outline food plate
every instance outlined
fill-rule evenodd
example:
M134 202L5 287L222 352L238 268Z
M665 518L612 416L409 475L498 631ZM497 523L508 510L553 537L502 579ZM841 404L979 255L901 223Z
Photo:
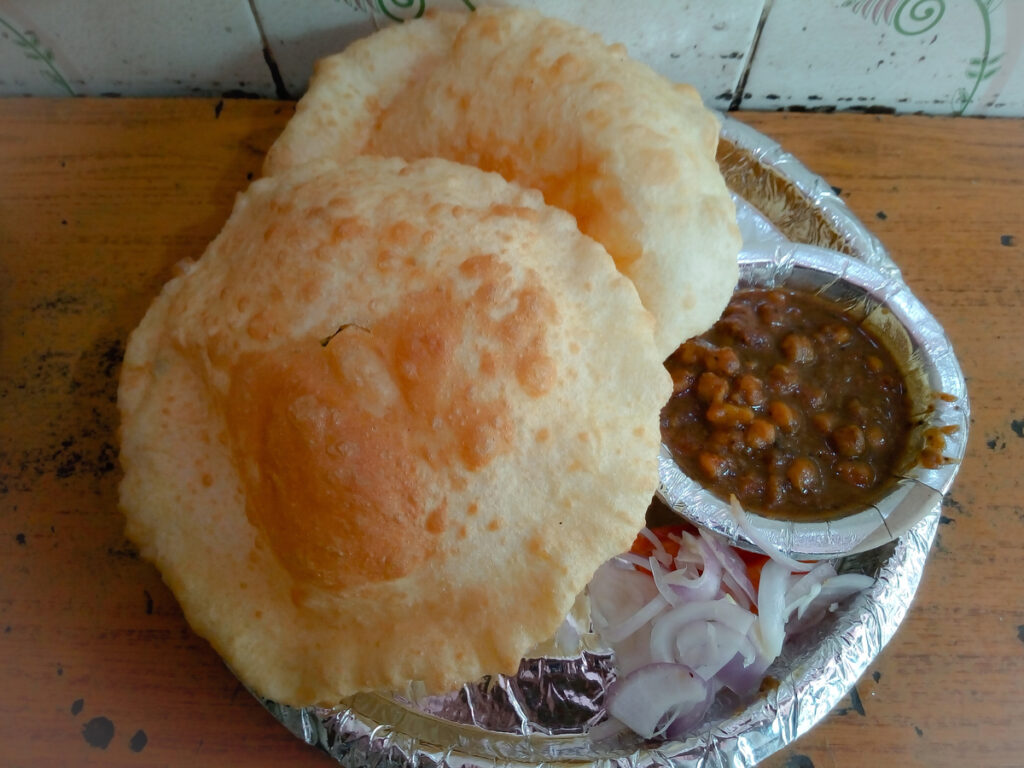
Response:
M444 696L420 697L414 689L398 695L359 694L337 709L296 709L261 700L268 710L294 734L347 766L444 766L473 768L497 765L533 766L555 761L621 768L657 766L752 766L806 732L836 705L896 632L916 592L939 519L938 498L931 510L897 541L838 562L837 570L875 575L875 584L812 630L791 639L767 674L778 683L749 705L719 699L703 725L682 741L646 742L634 735L602 727L604 692L613 672L609 656L584 633L577 652L564 655L546 649L537 659L525 659L516 678L487 678ZM750 128L724 116L718 159L737 202L745 251L769 254L800 242L844 253L899 281L899 271L877 239L854 217L830 187L775 143Z

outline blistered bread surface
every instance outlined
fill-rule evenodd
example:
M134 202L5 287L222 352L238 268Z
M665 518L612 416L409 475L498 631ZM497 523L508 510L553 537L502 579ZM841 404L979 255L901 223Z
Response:
M442 160L416 161L360 157L342 166L320 161L256 181L238 200L228 223L203 256L165 286L128 344L119 394L124 478L120 493L130 536L160 569L196 631L209 639L243 681L263 695L291 705L332 704L355 691L393 689L414 679L439 692L486 674L514 672L524 652L553 633L599 564L630 545L657 483L658 413L671 388L653 339L653 321L603 248L578 232L573 218L499 176Z
M733 205L715 161L719 125L692 87L671 83L629 57L621 46L608 46L596 36L573 25L521 9L484 9L470 15L440 14L378 34L320 63L297 112L269 153L264 169L270 175L314 158L344 159L362 153L406 158L443 157L495 172L526 187L540 190L548 203L574 214L580 230L604 245L655 317L658 349L666 357L684 340L705 330L718 318L736 284L739 238ZM400 66L390 61L392 54L401 56Z

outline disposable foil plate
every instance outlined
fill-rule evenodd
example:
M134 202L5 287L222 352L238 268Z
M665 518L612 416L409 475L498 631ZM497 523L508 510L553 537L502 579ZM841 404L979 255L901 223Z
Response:
M486 678L443 696L423 697L414 689L393 694L359 694L336 709L296 709L261 700L268 710L296 736L352 768L478 768L534 766L556 762L608 768L698 768L752 766L796 739L824 717L844 696L896 632L916 592L939 519L937 496L931 509L904 534L883 546L837 560L838 571L870 574L876 582L807 633L790 638L767 674L775 683L753 702L718 699L702 725L683 741L646 741L627 731L609 729L604 710L605 691L615 677L611 657L584 632L576 652L561 656L549 648L522 662L517 676ZM725 116L717 159L737 204L745 252L770 260L802 243L844 254L900 285L900 272L876 238L852 214L830 187L768 138Z

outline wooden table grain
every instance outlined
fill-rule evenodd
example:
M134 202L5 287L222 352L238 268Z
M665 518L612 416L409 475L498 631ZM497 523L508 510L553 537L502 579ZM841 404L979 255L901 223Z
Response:
M9 766L328 766L332 761L294 739L249 696L206 643L192 634L159 574L126 542L117 506L116 382L125 339L179 259L198 256L228 215L235 194L258 174L263 154L291 114L291 104L260 101L7 100L0 101L0 765ZM831 184L890 250L912 288L946 327L966 372L972 402L971 437L963 469L950 496L917 599L899 633L837 709L819 726L765 763L773 768L888 766L1024 766L1024 396L1024 121L848 115L742 113L736 116L775 139Z

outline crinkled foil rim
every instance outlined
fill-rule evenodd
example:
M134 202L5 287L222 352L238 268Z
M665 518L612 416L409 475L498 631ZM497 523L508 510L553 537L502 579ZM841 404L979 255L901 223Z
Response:
M916 592L939 521L938 501L933 509L895 542L839 561L839 570L873 574L876 583L830 617L816 631L790 641L768 674L779 682L776 688L739 710L716 710L702 729L685 740L660 743L609 739L594 742L584 733L559 735L530 729L525 721L519 732L499 732L438 719L394 697L374 694L355 696L344 709L295 709L261 699L265 707L296 736L351 768L492 768L496 766L539 766L559 763L611 768L738 768L752 766L795 740L828 714L895 634ZM788 241L811 244L850 255L899 282L900 272L880 243L852 214L830 186L767 137L727 116L723 117L718 162L738 204L745 247L770 250L790 248ZM579 671L578 664L590 664L595 657L587 653L578 662L550 659L551 669ZM517 680L513 677L492 688L514 694ZM600 704L600 694L589 703Z

